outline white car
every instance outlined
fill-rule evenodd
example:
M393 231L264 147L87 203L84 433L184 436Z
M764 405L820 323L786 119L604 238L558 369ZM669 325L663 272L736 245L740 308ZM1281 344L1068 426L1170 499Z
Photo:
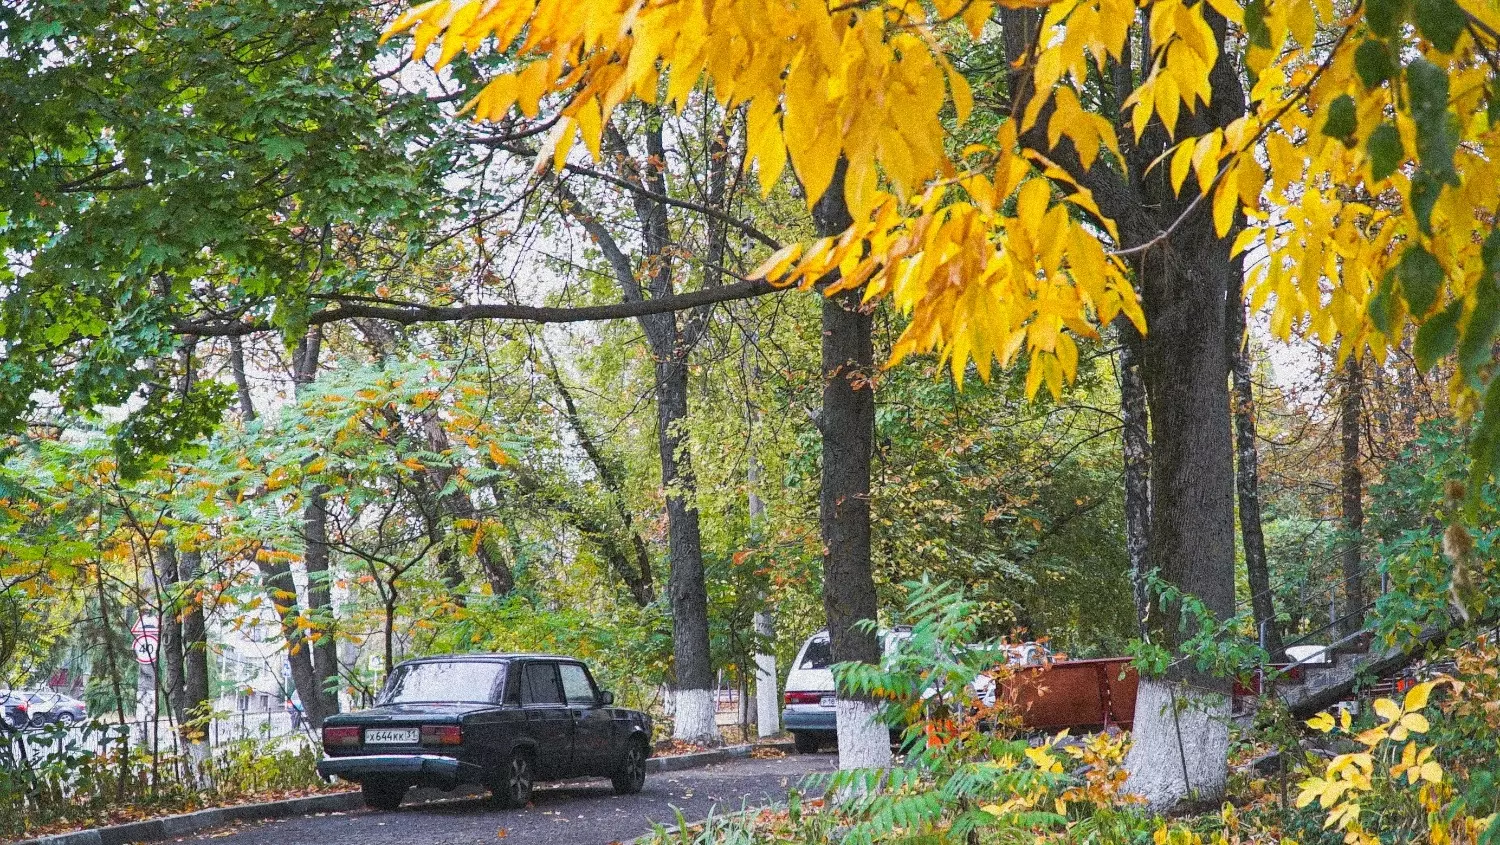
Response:
M831 668L834 662L829 635L824 629L812 635L804 643L792 664L786 683L784 697L783 722L785 729L792 733L798 753L814 753L823 745L837 740L835 683ZM906 630L879 632L883 652L888 654L900 640L910 636Z

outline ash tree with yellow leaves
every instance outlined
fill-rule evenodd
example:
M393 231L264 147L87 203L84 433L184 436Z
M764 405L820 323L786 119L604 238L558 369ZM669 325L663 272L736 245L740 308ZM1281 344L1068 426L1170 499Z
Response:
M1500 109L1500 12L1477 0L1376 0L1354 5L1294 0L1054 0L792 3L781 0L597 0L435 0L412 9L394 28L414 30L418 54L439 41L443 62L465 51L500 51L512 62L473 94L473 115L493 120L516 108L534 116L544 101L559 115L538 158L541 167L564 165L576 140L596 158L613 115L630 98L679 108L696 95L745 112L746 149L767 192L791 170L812 208L832 189L849 213L844 231L778 251L761 269L774 282L889 301L910 318L893 356L933 352L950 362L955 378L1025 359L1029 389L1059 393L1077 367L1079 341L1118 321L1142 364L1152 438L1150 560L1166 582L1195 597L1221 619L1231 614L1234 585L1232 461L1226 380L1234 334L1229 309L1270 307L1273 330L1284 336L1297 328L1354 355L1380 356L1415 326L1417 356L1424 364L1456 351L1460 365L1453 391L1472 408L1500 406L1500 391L1487 387L1493 336L1500 322L1500 236L1491 233L1499 198L1490 141ZM1219 795L1225 778L1227 680L1202 674L1186 659L1142 685L1128 787L1160 807ZM1500 413L1486 413L1475 433L1473 472L1486 481L1500 452ZM1152 640L1171 649L1185 636L1176 607L1162 606L1149 618ZM999 77L970 80L956 62L981 48L1004 56Z

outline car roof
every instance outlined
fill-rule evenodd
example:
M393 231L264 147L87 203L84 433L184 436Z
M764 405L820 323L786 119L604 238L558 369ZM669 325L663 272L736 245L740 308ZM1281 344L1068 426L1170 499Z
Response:
M501 661L543 659L583 663L580 659L571 656L543 653L459 653L446 655L435 655L411 659L403 661L399 665L432 662L457 661Z

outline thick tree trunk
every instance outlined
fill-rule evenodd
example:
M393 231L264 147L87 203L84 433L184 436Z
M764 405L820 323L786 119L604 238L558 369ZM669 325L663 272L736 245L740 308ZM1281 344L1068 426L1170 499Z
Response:
M1149 600L1147 577L1151 567L1149 552L1151 502L1150 497L1150 445L1149 418L1146 393L1140 370L1140 334L1132 324L1123 319L1116 322L1120 339L1119 372L1123 429L1124 499L1127 556L1129 561L1135 606L1143 632L1149 615Z
M671 568L669 583L673 621L674 669L677 689L674 738L701 744L718 744L719 734L715 721L714 678L709 647L707 600L698 512L695 500L696 480L684 430L687 419L688 372L685 360L676 355L656 363L658 442L668 515Z
M1343 369L1341 400L1341 508L1343 543L1341 559L1345 598L1341 629L1346 636L1363 630L1366 600L1362 556L1363 532L1363 479L1360 460L1360 427L1362 420L1364 382L1362 365L1359 359L1350 356Z
M1263 531L1258 486L1258 461L1255 408L1248 337L1245 324L1245 305L1236 290L1229 300L1229 339L1232 344L1230 354L1233 388L1233 409L1236 461L1236 490L1242 547L1244 554L1253 615L1257 634L1272 662L1284 662L1285 656L1280 629L1277 623Z
M1234 608L1234 545L1233 458L1230 433L1225 301L1241 270L1228 254L1226 243L1214 237L1207 219L1184 224L1165 249L1148 253L1141 264L1143 302L1149 330L1143 341L1142 373L1147 393L1151 426L1151 560L1164 582L1201 602L1214 624L1232 616ZM1177 659L1162 679L1143 680L1136 708L1135 742L1125 763L1130 775L1125 790L1145 797L1155 809L1167 809L1185 801L1214 802L1221 796L1226 778L1230 681L1195 671L1192 659ZM1179 606L1152 617L1152 641L1180 655L1184 633ZM1187 636L1197 632L1197 625L1188 624Z
M876 632L856 627L858 623L877 619L877 599L871 564L870 481L875 416L872 314L861 307L859 290L824 298L822 305L822 374L820 530L824 548L823 595L834 661L878 664L881 656ZM840 768L885 767L891 760L888 728L877 718L878 705L872 699L839 691L836 705ZM852 223L843 195L844 162L840 163L830 186L812 211L818 236L835 235Z

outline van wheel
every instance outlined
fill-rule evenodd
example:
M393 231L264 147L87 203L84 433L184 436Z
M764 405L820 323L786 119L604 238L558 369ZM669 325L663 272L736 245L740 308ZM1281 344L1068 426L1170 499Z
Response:
M382 781L366 781L361 784L362 797L366 806L372 809L382 811L394 811L400 806L408 788L407 784Z
M818 752L822 746L821 738L818 734L810 732L794 732L793 736L796 751L801 754L812 754Z

